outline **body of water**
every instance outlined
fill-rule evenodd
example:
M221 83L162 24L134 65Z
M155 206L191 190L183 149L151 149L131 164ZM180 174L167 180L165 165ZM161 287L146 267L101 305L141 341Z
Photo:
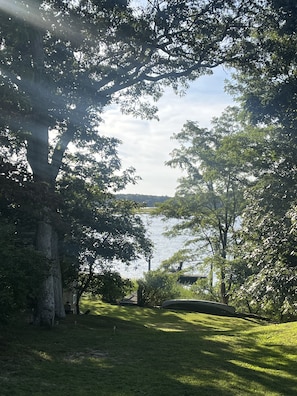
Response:
M141 217L147 230L147 234L154 244L153 253L150 265L152 270L156 270L160 265L162 261L171 257L176 252L182 248L184 243L189 238L185 235L178 236L173 238L169 238L163 235L166 230L176 224L178 220L172 219L164 222L161 216L151 216L148 214L143 214ZM123 277L127 278L138 279L143 277L143 273L148 271L149 263L144 259L140 259L127 266L120 264L116 265L115 269L117 269Z

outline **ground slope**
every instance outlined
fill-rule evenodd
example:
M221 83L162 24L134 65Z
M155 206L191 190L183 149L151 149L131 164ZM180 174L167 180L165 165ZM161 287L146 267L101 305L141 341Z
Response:
M279 324L269 324L248 320L195 313L175 312L158 309L149 309L115 306L88 301L84 303L84 309L91 308L91 314L78 316L70 315L52 330L39 329L20 322L13 323L1 330L0 347L0 395L103 396L122 396L145 395L153 396L218 395L279 395L292 396L297 394L297 323Z

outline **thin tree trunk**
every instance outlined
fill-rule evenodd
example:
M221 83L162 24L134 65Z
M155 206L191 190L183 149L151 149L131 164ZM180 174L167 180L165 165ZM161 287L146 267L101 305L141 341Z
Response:
M82 292L78 292L77 290L76 297L75 308L76 312L74 312L78 315L80 315L80 300L83 293Z
M229 299L229 297L226 291L226 287L225 280L222 280L221 283L221 302L228 305Z

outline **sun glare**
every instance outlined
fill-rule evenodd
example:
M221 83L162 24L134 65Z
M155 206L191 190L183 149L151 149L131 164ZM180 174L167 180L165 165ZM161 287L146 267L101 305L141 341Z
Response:
M27 0L26 4L20 1L2 0L0 3L0 11L17 18L22 20L35 27L52 32L56 35L74 41L81 42L82 38L79 27L78 25L76 29L72 29L65 20L58 19L59 12L53 8L46 7L39 8L34 1ZM81 23L78 20L77 23Z

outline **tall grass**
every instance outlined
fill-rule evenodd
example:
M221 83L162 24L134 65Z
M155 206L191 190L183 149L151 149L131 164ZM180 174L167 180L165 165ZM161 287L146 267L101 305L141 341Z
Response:
M153 396L220 395L281 395L297 395L297 323L267 325L256 321L194 313L174 312L159 309L113 306L94 301L84 301L84 309L91 308L91 315L70 315L52 330L41 329L32 327L19 320L1 329L0 346L0 394L4 396L8 395L95 396L122 396L145 395Z

